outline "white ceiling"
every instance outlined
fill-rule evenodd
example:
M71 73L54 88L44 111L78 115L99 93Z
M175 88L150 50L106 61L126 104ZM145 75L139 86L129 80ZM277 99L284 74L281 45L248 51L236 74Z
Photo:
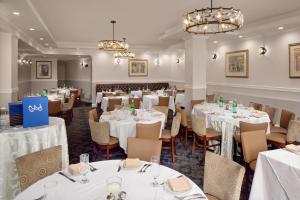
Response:
M45 43L49 43L49 46L64 48L76 45L80 48L93 44L102 39L111 39L112 27L109 21L113 19L117 20L116 31L116 36L119 40L123 37L128 38L129 43L134 45L155 46L170 45L167 40L162 40L164 34L173 28L181 25L182 15L190 10L209 6L210 0L104 0L4 0L0 0L0 29L7 29L16 30L31 40L30 42L39 44L45 47ZM290 13L300 10L300 0L214 0L214 5L217 6L240 8L244 14L245 21L245 25L244 29L247 29L247 25L258 23L263 20ZM21 16L15 16L11 14L14 11L19 11ZM3 21L10 25L4 28ZM30 26L36 29L34 31L29 31ZM38 40L41 36L45 39L42 41Z

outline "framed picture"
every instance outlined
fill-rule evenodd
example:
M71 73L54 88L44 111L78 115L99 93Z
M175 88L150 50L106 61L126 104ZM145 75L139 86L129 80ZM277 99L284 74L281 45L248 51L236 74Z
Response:
M300 43L296 43L292 44L289 44L289 77L292 78L300 78Z
M225 58L225 76L228 77L248 78L249 64L249 50L239 50L241 51L227 52L226 51Z
M133 77L148 76L148 60L144 59L129 59L128 62L128 76Z
M36 61L36 79L51 79L52 77L52 62L50 61Z

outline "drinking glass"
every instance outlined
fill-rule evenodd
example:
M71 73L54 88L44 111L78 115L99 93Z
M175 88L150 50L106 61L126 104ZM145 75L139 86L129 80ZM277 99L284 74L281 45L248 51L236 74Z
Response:
M55 197L55 192L56 194L55 190L58 183L56 182L58 181L50 181L52 182L48 182L44 184L44 198L42 199L47 200L53 200L57 199Z
M153 186L156 187L160 185L158 183L157 180L160 174L160 163L159 165L160 161L159 156L152 156L151 159L151 174L154 179Z
M82 178L80 182L83 184L88 183L89 181L86 176L86 175L88 172L90 168L89 167L89 154L85 153L83 154L81 154L80 157L80 163L84 164L85 166L86 167L82 167L80 170L80 174L82 175Z
M122 178L117 176L112 176L114 177L108 177L110 178L106 179L107 190L108 194L110 194L117 195L120 190L120 189L122 185Z

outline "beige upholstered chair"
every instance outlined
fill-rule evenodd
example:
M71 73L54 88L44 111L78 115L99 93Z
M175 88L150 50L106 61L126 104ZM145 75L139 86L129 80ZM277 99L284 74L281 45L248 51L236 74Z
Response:
M122 99L120 98L109 98L108 101L108 106L107 111L111 111L115 109L115 105L122 105Z
M152 140L137 138L128 138L128 158L139 158L140 160L147 161L151 161L151 157L153 156L157 156L160 158L161 155L162 141L158 140Z
M276 113L278 109L277 108L266 105L265 107L265 111L268 115L270 119L271 123L271 125L274 125L275 123L275 119Z
M281 113L280 122L280 127L272 126L271 127L271 133L282 133L286 134L287 132L288 126L290 121L295 119L295 114L293 112L286 110L283 109Z
M192 120L193 140L192 153L194 156L196 145L202 148L203 148L204 153L203 154L203 160L205 157L205 153L208 148L211 147L217 146L221 146L221 142L216 143L212 144L209 144L209 141L216 140L221 140L222 134L221 132L218 132L211 128L206 128L206 117L204 116L197 116L193 114L192 115Z
M76 98L74 94L71 94L69 99L68 102L63 104L61 112L62 117L64 118L67 124L68 124L72 121L73 115L73 109L75 101L75 97Z
M48 104L48 112L49 116L55 116L60 117L61 115L61 102L60 100L56 100L52 101L52 100L50 101L49 99Z
M94 159L96 156L97 148L106 150L106 159L109 159L110 157L110 149L112 149L118 147L119 142L117 138L113 137L110 136L110 130L109 123L107 122L96 122L93 120L89 119L89 123L91 134L92 140L94 143L94 149L93 147L94 153Z
M147 124L137 123L136 126L136 138L146 139L159 140L161 128L161 123L160 121L152 124Z
M96 122L100 121L99 120L98 114L96 109L93 109L89 111L89 118L90 120L94 120Z
M62 146L60 145L32 153L16 158L16 165L19 177L21 190L23 191L31 185L39 180L56 172L62 170Z
M206 101L209 103L214 103L215 101L215 94L209 94L211 95L206 95Z
M185 108L180 108L181 118L181 125L184 135L184 143L185 147L187 147L188 137L189 132L193 131L192 130L192 123L191 119L189 119L186 113L186 112Z
M202 100L191 100L191 105L193 109L194 105L201 104L206 101L204 100L200 99Z
M129 106L133 100L134 104L135 102L136 108L140 108L141 102L141 98L129 98Z
M240 128L240 133L238 134L234 134L235 141L239 144L241 144L241 133L250 131L263 130L264 130L266 134L268 127L268 123L256 123L258 124L249 123L241 121L240 122L239 124Z
M165 116L165 123L167 123L168 116L168 112L169 110L168 106L152 106L153 109L157 111L162 112Z
M162 131L162 135L161 139L163 142L164 143L170 143L171 147L171 152L172 162L174 162L176 153L176 136L178 135L180 127L181 118L181 114L179 113L178 112L174 118L173 118L171 130L165 129Z
M233 161L211 152L207 152L206 154L204 172L204 183L203 188L204 192L209 200L239 200L240 198L241 188L245 172L245 168L237 163Z
M253 102L250 102L249 105L249 107L253 107L255 110L259 110L262 111L262 104Z
M243 132L241 134L241 138L243 153L245 163L247 163L251 170L255 171L256 163L259 152L267 151L268 149L267 145L266 134L265 130L255 130L257 131L253 131Z
M278 148L282 148L285 147L286 144L290 144L296 142L299 136L300 132L300 121L298 120L291 120L288 127L287 134L281 133L272 133L267 135L267 142L273 146Z
M169 104L169 98L171 97L167 96L159 96L159 101L158 105L161 106L167 106L168 108Z
M103 92L103 97L112 97L117 95L111 92Z

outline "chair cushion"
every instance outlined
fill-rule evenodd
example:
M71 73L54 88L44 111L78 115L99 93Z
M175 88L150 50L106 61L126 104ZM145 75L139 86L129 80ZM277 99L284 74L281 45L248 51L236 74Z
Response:
M281 133L270 133L272 134L267 134L267 140L270 141L285 145L286 143L286 135Z
M209 138L215 138L223 136L222 135L222 133L220 132L215 131L213 128L207 128L206 131L206 137Z
M287 132L287 129L280 127L271 126L270 131L272 133L282 133L287 134L288 130Z
M162 130L161 138L170 139L171 137L171 130L165 129Z
M250 170L251 168L254 172L255 171L257 160L253 160L255 161L251 161L249 164Z
M212 195L205 193L206 196L208 200L219 200L219 199Z

